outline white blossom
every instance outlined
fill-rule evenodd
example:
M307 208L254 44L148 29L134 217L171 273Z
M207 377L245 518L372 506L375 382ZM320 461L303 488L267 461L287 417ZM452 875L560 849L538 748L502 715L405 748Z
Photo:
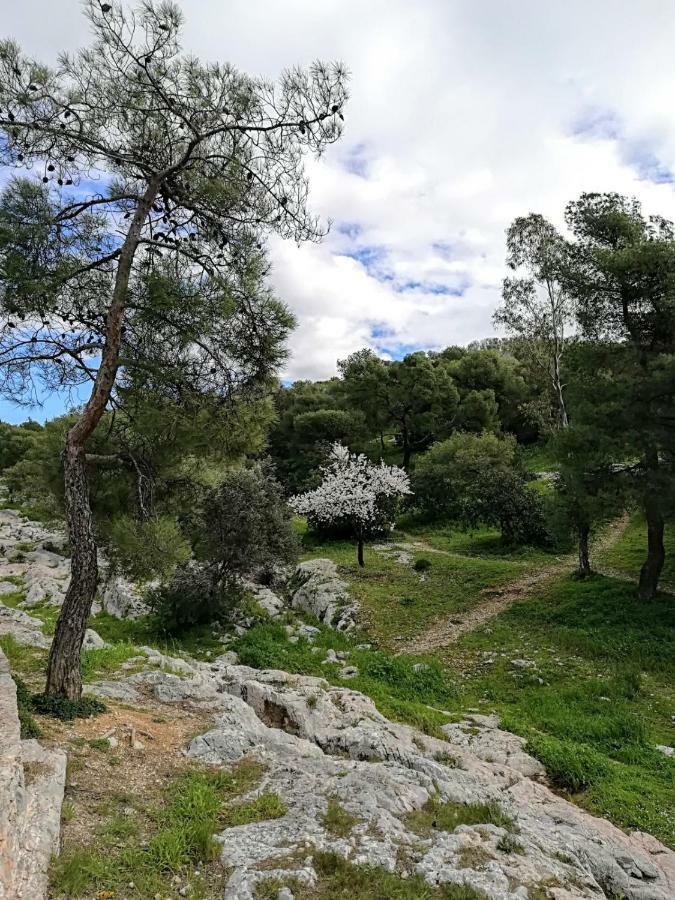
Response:
M317 488L291 498L290 505L298 514L306 515L311 522L324 525L349 524L359 538L373 531L391 530L394 526L393 505L385 501L394 501L412 493L407 473L396 466L389 466L382 462L378 465L374 464L364 455L351 454L346 447L336 442L332 447L328 464L321 468L322 482Z

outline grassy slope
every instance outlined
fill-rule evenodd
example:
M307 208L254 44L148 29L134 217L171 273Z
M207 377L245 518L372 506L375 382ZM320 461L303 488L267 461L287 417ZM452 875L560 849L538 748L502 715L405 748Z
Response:
M353 651L348 662L360 666L359 680L349 685L371 695L383 712L432 730L441 719L437 712L427 721L427 705L440 707L457 716L472 708L497 711L508 728L529 738L531 751L544 761L555 784L586 808L626 828L647 830L674 845L673 761L654 749L656 744L673 744L671 718L675 703L675 613L671 597L664 594L651 603L638 603L633 584L599 576L582 583L566 575L438 654L433 667L442 690L412 683L399 674L391 679L371 678L370 652ZM420 541L452 556L420 551L432 564L423 581L413 569L369 551L363 572L356 567L353 547L343 543L313 544L308 555L332 557L362 604L367 635L384 648L396 647L396 636L412 637L440 616L460 614L480 601L480 591L515 579L527 569L552 559L538 550L506 554L492 533L485 531L469 536L447 528L430 529L408 523L396 539ZM290 645L278 634L274 650L257 659L259 647L250 651L250 664L278 665L340 679L306 651ZM614 550L602 560L634 575L640 563L644 538L639 521L634 523ZM325 646L343 647L345 638L323 637ZM398 656L395 663L403 671L415 662L410 657ZM537 669L513 666L511 659L533 660ZM407 684L402 695L394 684ZM269 651L271 634L262 641Z
M638 573L646 555L646 533L644 520L641 515L634 515L619 541L611 548L604 552L600 560L602 564L623 573L634 576ZM663 586L675 589L675 522L669 522L666 527L664 540L666 551L666 558L661 580Z
M414 561L425 557L432 565L422 576L411 566L406 566L371 549L366 548L366 566L361 570L357 563L355 546L347 542L319 542L305 538L305 558L328 557L337 564L341 575L348 581L351 593L362 603L364 628L372 631L383 646L395 648L399 641L411 638L429 626L437 619L465 612L480 601L482 591L498 588L513 581L528 570L553 559L550 555L531 549L508 555L498 541L495 532L486 530L469 535L450 529L433 529L414 526L393 535L396 541L417 541L442 552L421 549L414 553Z

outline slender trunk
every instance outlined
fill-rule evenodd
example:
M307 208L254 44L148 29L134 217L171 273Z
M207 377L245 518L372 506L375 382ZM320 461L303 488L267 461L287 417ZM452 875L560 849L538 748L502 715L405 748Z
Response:
M642 567L640 573L638 594L640 599L645 600L653 599L657 591L659 580L665 559L664 534L664 520L657 485L648 485L644 505L644 509L647 526L648 550L647 558ZM649 473L658 468L658 455L656 451L650 451L647 455L647 469Z
M358 539L357 546L357 551L358 563L360 567L365 567L364 556L364 542L362 539Z
M589 557L589 534L590 530L587 524L578 526L578 575L582 578L586 578L592 574Z
M77 700L81 694L80 652L98 579L97 550L93 534L84 449L69 439L63 454L65 495L69 539L72 550L71 563L71 581L58 620L50 654L47 675L47 693L55 693Z
M407 430L405 428L402 432L403 454L403 469L407 471L409 469L412 453L412 448Z
M569 425L564 395L564 391L560 371L560 360L557 355L554 360L554 375L553 379L558 407L558 415L560 427L564 429Z
M80 417L68 433L63 455L66 511L71 551L71 578L57 624L48 662L46 692L76 700L81 696L80 652L98 581L97 553L90 504L86 468L86 444L103 416L110 398L117 374L123 322L131 270L143 223L157 194L160 179L154 179L139 202L120 254L111 303L107 312L105 346L91 395Z
M383 456L385 452L385 450L384 435L382 431L380 431L380 438L381 450Z

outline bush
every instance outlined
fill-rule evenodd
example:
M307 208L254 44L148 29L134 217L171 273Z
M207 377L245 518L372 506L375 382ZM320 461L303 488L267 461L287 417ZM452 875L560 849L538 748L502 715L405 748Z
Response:
M499 469L508 469L514 466L516 450L515 441L511 438L500 438L491 433L478 434L457 432L446 440L433 444L429 451L418 460L412 479L412 485L416 506L428 517L446 517L459 519L465 511L464 497L482 473Z
M155 577L168 578L177 567L186 563L191 555L191 549L176 520L168 517L161 517L143 521L124 515L115 519L110 529L109 538L110 544L109 551L113 564L133 581L146 581Z
M420 459L413 477L413 488L417 507L427 516L434 517L444 516L454 520L464 527L471 528L481 524L499 526L505 542L513 544L522 543L548 543L542 498L528 487L524 473L516 468L516 447L513 438L501 438L491 433L476 434L457 432L448 439L433 445L426 455Z
M92 697L83 697L78 700L71 700L62 696L46 694L34 694L31 698L31 706L36 712L66 721L72 720L76 718L85 718L105 712L107 708L102 702Z
M227 473L221 482L205 498L197 525L196 544L197 556L218 568L223 577L230 578L255 572L264 576L282 564L295 562L299 551L299 541L292 524L291 514L270 466L263 464L251 469L243 469Z
M179 634L196 626L221 622L228 618L242 595L241 589L233 579L222 579L216 566L192 563L177 570L170 582L150 590L146 599L157 628L160 632L172 635Z
M424 572L431 568L431 562L428 558L423 557L416 559L413 565L414 570L418 572Z

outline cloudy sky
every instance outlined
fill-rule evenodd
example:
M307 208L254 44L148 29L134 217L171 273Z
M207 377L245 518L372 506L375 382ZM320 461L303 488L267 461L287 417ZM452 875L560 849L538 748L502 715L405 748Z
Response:
M675 4L664 0L567 0L566 4L523 0L181 0L186 17L185 48L205 58L230 61L246 71L274 77L287 65L310 63L314 58L341 59L352 72L344 138L319 161L309 163L313 208L334 225L322 245L297 246L276 240L270 242L275 289L299 317L286 378L326 378L334 373L336 360L366 345L392 357L417 348L436 348L492 335L491 314L498 302L504 269L504 230L515 216L538 210L560 223L565 203L585 190L614 190L639 196L648 211L675 217ZM0 30L18 39L31 54L47 59L87 41L87 28L77 0L25 0L5 5Z

